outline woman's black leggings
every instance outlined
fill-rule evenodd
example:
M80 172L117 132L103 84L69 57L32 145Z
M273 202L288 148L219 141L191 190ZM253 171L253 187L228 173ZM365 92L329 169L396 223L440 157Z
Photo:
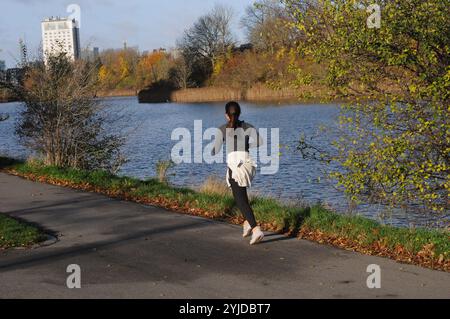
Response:
M229 172L230 177L229 181L231 185L233 195L236 202L237 206L241 212L252 228L255 228L257 225L254 214L249 202L247 191L247 187L240 187L236 181L231 177L231 169Z

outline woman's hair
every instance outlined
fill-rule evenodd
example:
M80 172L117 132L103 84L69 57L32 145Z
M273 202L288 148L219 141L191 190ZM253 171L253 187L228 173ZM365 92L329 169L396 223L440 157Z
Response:
M241 113L241 109L240 105L236 102L234 101L230 101L232 102L227 103L225 109L226 109L226 113L228 116L230 120L227 126L228 128L232 128L236 129L238 123L239 117Z

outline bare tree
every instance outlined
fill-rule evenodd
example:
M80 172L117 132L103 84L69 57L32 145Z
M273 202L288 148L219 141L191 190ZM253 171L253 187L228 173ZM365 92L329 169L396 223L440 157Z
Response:
M203 71L211 73L215 66L217 59L225 54L229 48L233 47L235 43L234 37L231 28L231 24L233 16L233 12L231 8L218 5L209 13L199 18L190 29L186 30L183 37L178 44L184 55L191 65L197 64L196 67L203 63Z
M179 88L184 89L188 88L190 85L191 68L184 57L185 56L181 56L174 60L173 65L169 73L170 73L170 78L174 85Z
M273 53L276 49L284 47L292 47L298 34L289 24L291 18L288 14L283 4L278 0L259 0L252 5L247 7L245 16L241 20L241 25L246 29L248 42L251 42L256 49L266 51Z
M37 63L27 69L24 84L20 85L2 82L0 85L10 89L23 101L24 107L16 128L16 133L23 144L42 156L46 164L62 167L69 167L87 169L106 169L114 172L124 160L119 150L124 141L121 137L107 133L105 126L109 124L109 120L100 103L95 97L97 86L97 75L96 68L82 61L70 62L64 53L49 58L47 65Z

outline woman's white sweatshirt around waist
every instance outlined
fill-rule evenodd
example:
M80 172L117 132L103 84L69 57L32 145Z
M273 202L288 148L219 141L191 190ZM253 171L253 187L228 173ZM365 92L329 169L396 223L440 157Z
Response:
M228 186L231 187L229 180L231 176L237 183L241 187L250 187L254 178L256 174L256 170L257 166L253 159L250 156L249 152L241 151L237 151L231 152L227 155L227 165L229 169L227 172L226 181ZM231 169L232 176L229 175Z

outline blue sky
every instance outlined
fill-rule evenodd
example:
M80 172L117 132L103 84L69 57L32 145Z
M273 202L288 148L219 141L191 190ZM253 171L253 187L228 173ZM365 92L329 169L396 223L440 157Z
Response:
M81 43L83 47L117 48L122 46L125 39L129 46L138 46L141 51L162 47L170 48L174 46L177 38L182 34L183 30L190 26L197 18L211 9L217 4L224 4L233 8L235 14L234 29L239 40L243 40L244 36L239 26L239 21L246 7L254 2L253 0L139 0L1 0L0 41L0 60L5 60L8 67L13 67L19 55L18 48L18 41L21 37L26 41L31 55L36 55L41 41L40 21L44 18L50 16L68 16L66 9L69 4L78 4L81 8Z

